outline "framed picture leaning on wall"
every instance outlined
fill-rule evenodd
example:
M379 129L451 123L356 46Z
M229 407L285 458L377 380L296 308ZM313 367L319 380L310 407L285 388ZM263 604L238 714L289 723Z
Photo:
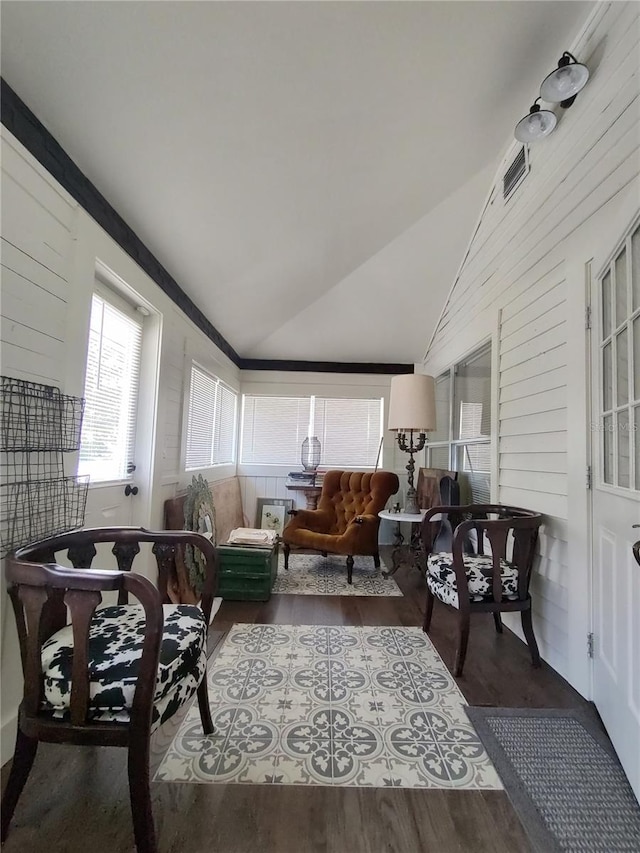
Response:
M293 507L293 499L264 498L257 498L256 520L255 527L262 529L273 530L280 536L289 519L288 513Z

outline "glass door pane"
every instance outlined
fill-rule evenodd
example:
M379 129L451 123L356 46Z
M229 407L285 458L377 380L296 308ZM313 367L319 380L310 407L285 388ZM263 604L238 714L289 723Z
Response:
M638 293L640 274L640 229L636 227L632 234L628 232L614 258L599 281L599 300L602 307L602 330L599 365L602 394L600 414L601 435L600 446L602 482L625 490L637 489L640 482L639 459L640 437L637 432L640 394L640 307Z
M140 364L142 342L142 323L134 316L120 310L97 294L93 294L84 395L86 402L82 430L78 474L88 474L92 483L130 479L129 465L134 462Z

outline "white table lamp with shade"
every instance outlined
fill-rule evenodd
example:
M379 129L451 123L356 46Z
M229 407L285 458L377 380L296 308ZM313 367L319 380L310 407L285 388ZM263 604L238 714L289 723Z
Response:
M435 382L432 376L414 373L395 376L391 379L388 429L395 431L399 448L403 451L409 453L409 461L406 467L408 474L408 489L406 494L404 514L421 516L414 484L414 454L424 449L427 439L427 432L436 430Z

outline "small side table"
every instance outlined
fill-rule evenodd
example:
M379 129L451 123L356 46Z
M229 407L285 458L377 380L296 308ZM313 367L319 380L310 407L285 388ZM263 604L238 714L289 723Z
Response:
M318 499L322 491L322 486L298 485L293 485L287 484L286 487L289 490L303 492L306 502L306 509L313 510L317 509Z
M410 563L422 573L423 569L421 558L423 551L420 533L420 526L428 510L424 509L418 514L400 513L383 510L377 514L382 519L397 522L395 533L394 548L392 554L392 568L390 572L382 574L386 577L394 574L403 561L401 557L404 545L404 538L401 531L400 522L406 522L411 524L411 533L408 547L409 551Z

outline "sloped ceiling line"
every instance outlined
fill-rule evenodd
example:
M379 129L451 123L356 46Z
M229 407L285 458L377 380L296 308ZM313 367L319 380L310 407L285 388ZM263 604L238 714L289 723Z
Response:
M161 289L194 323L239 369L325 372L371 374L390 374L413 372L413 365L404 364L316 362L250 359L242 358L206 317L125 221L68 155L53 136L3 78L0 78L0 121L7 129L114 240L151 278Z
M83 208L155 282L216 346L239 367L240 357L200 310L89 179L84 174L62 148L57 141L7 83L0 77L0 121Z

